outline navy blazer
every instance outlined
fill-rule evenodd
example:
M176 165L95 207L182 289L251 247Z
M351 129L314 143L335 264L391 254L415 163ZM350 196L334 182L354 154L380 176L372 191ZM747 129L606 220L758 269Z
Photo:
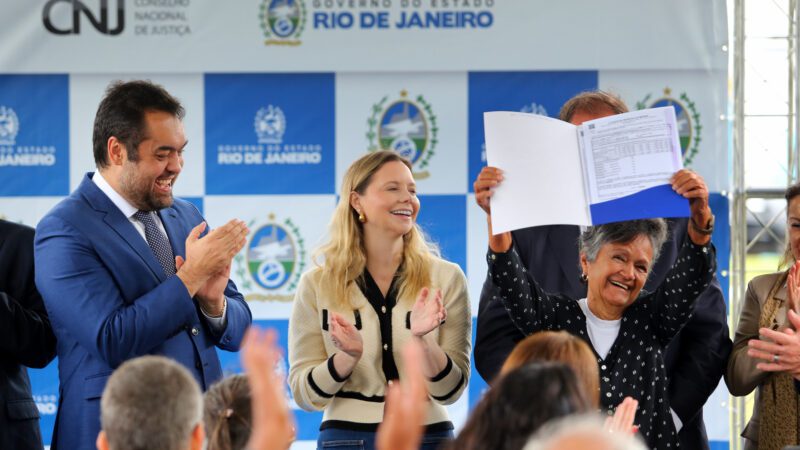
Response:
M0 219L0 449L42 449L38 409L32 398L30 383L25 366L39 368L45 367L55 356L56 341L50 326L41 297L34 284L34 266L33 251L34 229Z
M94 449L99 429L99 401L106 383L113 370L128 359L147 354L165 355L182 364L192 373L203 390L223 375L215 347L237 352L245 331L251 322L251 313L242 296L230 280L225 291L227 302L227 326L219 335L213 332L183 283L177 276L167 277L145 240L128 219L94 183L89 173L70 196L59 203L38 224L35 241L36 283L43 297L58 343L60 397L51 449ZM176 198L172 207L163 209L159 213L175 255L185 256L185 240L192 228L204 220L195 206Z
M682 447L692 449L708 449L709 445L702 416L702 407L718 385L724 372L732 346L728 331L725 301L718 281L715 276L711 284L698 299L690 320L665 349L665 367L669 380L670 407L675 411L683 424L679 437ZM586 297L586 285L580 282L578 238L580 228L569 225L554 225L528 228L512 232L514 244L529 272L545 291L562 294L577 299ZM513 324L501 303L492 301L493 284L488 275L480 297L474 353L476 369L485 380L491 380L498 372L508 354L524 336ZM668 219L669 235L645 285L646 290L653 291L663 280L674 261L687 235L688 219Z

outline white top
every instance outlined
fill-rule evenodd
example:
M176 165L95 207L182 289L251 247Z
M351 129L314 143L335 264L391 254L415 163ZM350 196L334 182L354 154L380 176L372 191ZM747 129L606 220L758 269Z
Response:
M599 356L605 360L619 332L621 324L621 319L613 320L604 320L599 318L591 312L586 297L577 301L586 317L587 331L592 345Z

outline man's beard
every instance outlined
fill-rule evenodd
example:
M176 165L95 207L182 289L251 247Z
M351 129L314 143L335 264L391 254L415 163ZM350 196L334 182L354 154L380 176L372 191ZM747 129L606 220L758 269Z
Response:
M173 197L171 193L168 197L159 197L151 191L155 180L144 188L140 188L141 181L136 178L135 174L132 176L122 176L120 182L121 189L129 200L131 204L140 210L145 211L157 211L169 207L173 204Z

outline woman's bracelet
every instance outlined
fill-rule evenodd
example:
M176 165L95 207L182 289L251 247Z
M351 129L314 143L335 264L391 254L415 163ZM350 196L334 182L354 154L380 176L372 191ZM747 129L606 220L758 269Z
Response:
M699 234L704 235L711 235L713 231L715 222L715 216L712 214L706 225L706 228L702 228L695 222L693 217L690 217L690 223L693 230Z

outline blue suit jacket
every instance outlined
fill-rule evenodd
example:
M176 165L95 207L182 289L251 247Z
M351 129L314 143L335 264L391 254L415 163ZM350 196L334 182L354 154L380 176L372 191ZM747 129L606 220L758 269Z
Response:
M725 369L732 345L727 327L726 304L718 281L715 276L711 284L697 299L691 318L666 348L664 358L669 384L670 407L677 413L683 423L679 436L682 448L695 449L709 449L701 408L717 386ZM555 225L522 229L512 232L514 243L527 269L545 291L564 294L577 300L586 296L586 285L579 281L578 245L579 227L570 225ZM493 286L491 278L487 277L480 298L474 353L476 369L485 380L491 380L498 372L508 354L524 336L514 325L501 303L492 301ZM644 289L652 292L660 285L677 256L687 236L687 219L668 219L669 237L651 271Z
M52 445L53 449L94 449L96 437L100 429L99 413L101 393L112 371L126 360L146 354L165 355L181 363L191 372L204 390L223 375L214 346L235 352L251 319L249 308L230 280L225 292L227 299L227 327L219 336L211 331L197 304L177 276L167 277L146 242L126 217L93 182L89 173L72 194L53 208L37 225L35 241L36 283L43 297L57 340L57 354L59 361L60 399ZM187 202L176 199L172 207L158 211L175 255L185 256L185 240L191 229L204 220L196 208Z

